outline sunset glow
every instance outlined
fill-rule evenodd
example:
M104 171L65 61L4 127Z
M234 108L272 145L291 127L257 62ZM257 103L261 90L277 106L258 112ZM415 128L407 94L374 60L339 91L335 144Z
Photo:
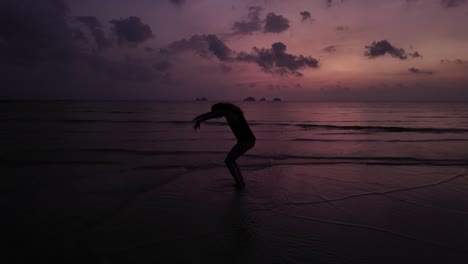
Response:
M2 12L17 15L8 17L12 22L48 35L45 40L38 33L15 38L7 27L0 31L1 51L9 58L0 65L4 71L17 73L1 77L10 85L1 95L6 98L29 98L38 94L37 88L29 85L31 81L42 87L40 97L52 99L150 99L191 100L198 96L224 100L238 100L248 96L268 96L272 91L290 100L346 99L345 90L354 95L349 100L464 100L468 98L468 28L468 6L466 1L428 0L369 1L353 0L281 1L277 0L223 1L208 0L166 1L145 0L131 1L43 1L31 4L38 11L30 14L20 7L23 1L3 3ZM281 43L286 47L281 58L272 48L273 43ZM300 56L317 60L319 64L312 66L300 61ZM30 49L27 54L18 46ZM62 55L53 47L61 47ZM329 98L325 93L337 94ZM26 73L18 77L18 71ZM52 20L41 20L46 16Z

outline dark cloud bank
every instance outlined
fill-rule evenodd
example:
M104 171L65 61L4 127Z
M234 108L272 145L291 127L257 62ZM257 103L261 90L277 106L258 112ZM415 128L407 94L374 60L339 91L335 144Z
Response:
M44 1L8 0L0 2L0 38L2 43L0 51L3 59L1 63L3 67L10 65L15 66L36 64L45 60L62 61L69 59L75 54L73 43L72 33L67 24L68 7L63 1Z
M105 31L104 33L103 27L99 20L93 16L80 16L75 18L75 20L83 25L85 29L89 31L91 38L87 37L80 29L75 29L74 31L78 39L84 40L87 44L92 38L96 45L97 50L100 51L112 47L112 41L107 37Z
M142 22L138 17L129 17L110 21L109 25L112 31L106 34L105 27L96 17L90 16L71 17L69 8L64 0L2 0L0 4L0 55L2 59L0 63L0 81L4 87L2 96L17 98L44 98L57 97L64 98L86 96L99 96L111 98L113 94L109 94L109 89L100 91L96 87L113 86L116 93L123 88L126 81L142 83L147 82L153 78L152 70L149 65L144 65L141 61L127 58L121 59L107 57L100 55L103 51L117 45L129 44L135 46L148 40L152 35L150 27Z
M215 35L195 35L190 38L173 42L162 52L157 52L148 46L143 46L142 51L150 52L151 56L139 58L129 55L123 56L116 52L106 53L110 49L133 49L153 38L153 33L149 25L145 24L139 17L133 16L114 19L103 23L95 16L85 16L71 17L65 0L6 0L0 2L0 54L2 58L0 62L1 77L0 81L4 87L2 97L11 98L94 98L98 97L112 99L114 95L126 94L128 87L136 84L148 87L162 81L167 82L171 75L170 71L180 63L187 63L183 57L176 59L172 57L181 51L191 51L205 58L213 58L221 62L219 68L221 72L230 73L234 63L255 63L265 72L276 74L301 76L300 69L318 67L318 60L301 55L293 55L286 52L286 45L277 42L269 49L254 48L250 53L233 51L220 39ZM270 12L263 22L259 17L261 7L251 7L247 24L237 24L236 28L244 33L254 31L263 31L277 33L286 30L289 26L288 19ZM181 5L183 1L171 3Z

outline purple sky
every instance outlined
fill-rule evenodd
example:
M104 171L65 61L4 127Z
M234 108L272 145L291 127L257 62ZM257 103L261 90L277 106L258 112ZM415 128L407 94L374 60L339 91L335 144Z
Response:
M79 0L0 0L0 65L2 89L0 99L173 99L192 100L196 97L205 96L213 100L239 100L248 96L299 100L468 100L468 0L320 0L294 1L272 0Z

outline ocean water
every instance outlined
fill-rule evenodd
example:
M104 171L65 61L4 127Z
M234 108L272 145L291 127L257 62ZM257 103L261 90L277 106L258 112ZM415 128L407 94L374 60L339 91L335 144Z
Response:
M18 263L35 260L84 261L94 260L98 263L133 263L172 257L171 262L188 263L209 258L218 263L373 263L440 260L462 256L466 259L468 232L468 209L466 168L468 164L468 105L455 103L396 103L232 102L241 107L257 139L256 146L238 160L248 186L241 196L235 192L232 179L224 165L224 158L236 140L223 118L203 122L199 131L193 131L191 120L198 115L209 111L213 102L91 101L0 102L1 146L0 159L4 213L2 217L10 247L23 253L14 255Z
M2 128L0 139L3 145L3 163L7 166L34 166L67 163L93 163L114 164L128 169L142 166L200 168L223 164L224 156L235 142L235 138L223 118L203 122L200 132L194 132L190 122L196 115L210 111L211 102L90 102L10 102L0 104ZM289 163L331 163L384 164L395 165L410 164L416 166L465 166L468 162L468 105L452 103L324 103L302 102L238 102L257 138L257 145L241 160L250 166L259 166ZM138 156L142 158L129 160L128 156ZM84 157L76 160L76 155Z

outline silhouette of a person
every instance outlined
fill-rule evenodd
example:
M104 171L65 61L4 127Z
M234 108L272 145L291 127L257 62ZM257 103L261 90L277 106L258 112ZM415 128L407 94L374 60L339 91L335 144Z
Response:
M232 131L237 139L237 143L232 148L225 159L225 163L234 179L238 188L243 188L245 184L241 171L235 160L245 153L250 149L254 147L256 138L250 128L245 118L242 110L236 105L228 103L216 103L211 108L211 112L206 113L198 116L191 121L194 123L193 127L195 130L200 129L200 123L206 120L216 118L225 117Z

